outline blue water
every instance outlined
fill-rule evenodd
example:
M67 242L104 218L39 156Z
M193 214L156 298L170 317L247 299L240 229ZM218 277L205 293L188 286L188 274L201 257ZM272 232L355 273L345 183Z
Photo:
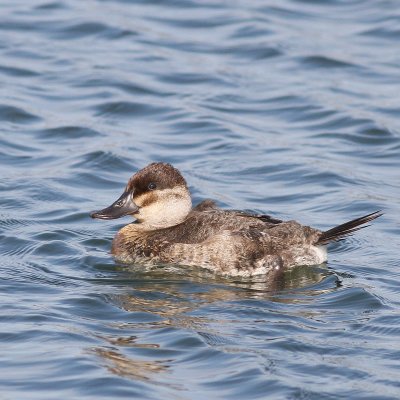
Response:
M198 399L400 399L400 3L396 0L237 0L233 1L193 0L162 1L94 0L2 0L0 7L0 313L0 399ZM137 265L124 266L114 262L109 252L114 233L129 220L93 221L88 211L104 207L117 199L131 174L151 161L169 161L179 168L187 179L195 202L213 197L221 207L261 211L324 229L382 208L384 216L354 236L331 247L328 265L295 268L273 284L260 277L244 280L221 278L200 270L169 267L150 270Z

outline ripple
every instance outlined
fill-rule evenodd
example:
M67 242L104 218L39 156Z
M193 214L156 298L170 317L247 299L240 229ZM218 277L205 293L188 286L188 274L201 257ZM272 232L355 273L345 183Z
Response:
M10 76L21 77L33 77L38 75L38 73L34 71L28 69L11 66L4 66L0 65L0 75L2 72L2 74Z
M62 10L67 8L65 4L61 1L57 1L53 2L46 2L35 7L38 10Z
M397 40L399 39L400 35L400 30L396 27L390 28L392 27L379 27L371 29L366 30L361 33L361 35L366 36L370 36L382 39Z
M211 76L207 74L195 73L196 74L190 73L182 73L178 74L174 73L164 74L159 77L159 79L161 82L177 84L182 85L194 85L207 84L220 85L225 87L229 82L221 77Z
M260 60L269 59L275 57L282 56L283 52L276 48L268 46L264 43L257 44L247 44L238 46L224 50L222 52L232 53L233 56L237 58L244 58L250 60Z
M64 259L69 259L71 260L75 258L78 259L80 258L79 251L78 253L77 248L74 248L63 240L56 240L52 239L54 240L49 240L44 243L37 245L33 253L36 256L46 255L46 257L53 258L58 258L62 257Z
M98 137L102 135L102 133L86 127L74 126L64 126L62 127L50 128L43 130L38 131L41 139L45 139L47 140L56 142L60 140L69 140L73 141L82 138L94 138Z
M18 107L7 105L0 105L0 119L7 122L23 124L28 124L34 122L39 121L41 118L26 111Z
M371 121L366 124L358 129L351 135L344 136L349 139L351 138L358 143L363 144L370 144L372 145L398 143L399 139L395 134L388 129L377 126Z
M233 39L238 39L249 38L252 40L257 37L265 37L271 35L273 35L274 31L269 29L260 21L256 21L252 20L252 21L241 23L230 36Z
M343 310L342 313L346 308L353 309L357 305L358 312L366 312L374 310L378 310L386 306L375 296L370 293L366 290L362 288L353 288L345 290L330 293L325 296L324 295L324 299L320 299L319 304L320 309L336 307L339 310Z
M109 102L97 105L95 108L96 112L96 116L125 118L144 117L156 114L165 114L175 110L169 107L152 105L143 103L125 102L120 101L118 102Z
M69 25L59 28L54 32L53 37L57 39L70 40L79 40L84 38L88 36L100 36L109 39L119 39L123 37L131 36L135 36L137 34L134 32L129 30L125 30L113 27L102 23L94 22L83 22L80 23Z
M344 61L338 60L330 57L319 55L314 55L316 56L311 56L303 57L300 61L308 66L311 66L317 68L342 68L355 67L355 65L351 63Z
M381 316L373 319L366 325L357 326L357 330L369 336L386 337L390 340L394 337L399 336L400 332L398 321L398 316L391 314L383 316Z
M185 19L177 18L171 18L151 16L146 19L162 24L166 24L172 26L176 29L177 28L187 28L191 31L194 29L200 29L219 28L225 26L234 24L238 22L238 19L229 17L225 18L221 16L217 16L214 18L202 19L204 18L183 18Z
M142 83L136 82L132 82L112 80L108 79L106 80L102 79L98 79L88 78L87 80L77 83L78 87L110 87L119 89L123 92L133 95L150 95L160 97L166 96L170 96L174 93L171 92L160 90L160 88L156 89Z
M35 221L29 220L23 220L11 217L7 215L0 214L0 227L4 229L8 229L13 230L21 226L28 226L35 223Z
M81 168L87 170L89 169L98 170L109 168L118 171L125 171L129 172L134 170L130 162L127 161L109 151L96 151L77 156L78 161L71 166L74 168Z
M2 241L2 247L4 247L3 254L6 256L23 256L32 253L35 249L36 245L29 239L22 239L17 236L11 235L13 236L3 236L1 237Z

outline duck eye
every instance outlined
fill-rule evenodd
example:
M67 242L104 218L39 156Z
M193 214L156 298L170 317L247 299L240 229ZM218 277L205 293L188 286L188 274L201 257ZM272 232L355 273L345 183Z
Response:
M152 182L150 184L149 182L148 189L150 190L154 190L156 188L156 184Z

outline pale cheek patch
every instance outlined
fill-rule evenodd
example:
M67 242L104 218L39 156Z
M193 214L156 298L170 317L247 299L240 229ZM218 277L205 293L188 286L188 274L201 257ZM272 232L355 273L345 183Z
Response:
M144 226L155 228L162 228L175 225L182 222L190 211L191 209L191 199L188 190L184 187L179 187L179 186L172 189L159 190L143 194L134 198L135 203L140 207L139 213L135 216L138 220Z

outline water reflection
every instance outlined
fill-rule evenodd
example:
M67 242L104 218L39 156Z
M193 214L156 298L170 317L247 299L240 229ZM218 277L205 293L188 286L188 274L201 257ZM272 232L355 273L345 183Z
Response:
M100 347L92 350L95 354L105 361L105 366L109 372L124 377L144 381L156 381L155 375L166 372L168 367L165 362L159 361L148 361L136 359L125 355L115 350Z
M159 268L144 272L132 267L120 266L121 272L126 277L126 290L108 297L112 304L127 313L139 316L135 322L115 322L111 324L115 334L103 334L95 336L108 344L92 350L105 361L106 368L114 374L134 379L157 381L157 375L167 372L169 363L174 361L174 351L183 349L183 345L165 343L165 329L173 328L189 333L192 347L196 337L200 346L216 347L238 345L236 336L228 327L242 317L234 315L221 315L221 310L229 309L231 302L243 302L244 307L247 300L264 300L266 309L272 304L295 304L299 302L306 302L313 296L337 289L330 279L329 284L324 284L325 278L334 274L325 267L298 267L281 275L276 280L268 281L262 277L250 279L230 280L197 270L186 271L164 268ZM145 361L131 355L134 349L147 356ZM158 332L160 340L146 338L149 332ZM209 312L210 308L218 309L219 315L214 315ZM160 357L160 353L167 352L172 359Z
M218 303L255 299L287 304L307 301L314 296L334 290L341 284L335 273L323 265L314 267L303 266L297 267L283 273L271 280L266 280L263 276L258 277L237 279L228 279L200 270L170 270L166 268L159 268L144 272L140 271L135 271L135 267L121 267L130 277L129 282L136 280L141 283L135 286L134 293L130 291L112 296L111 301L118 307L128 312L139 312L150 313L163 318L163 325L184 326L194 328L200 323L201 325L208 322L204 317L199 318L190 316L190 313L203 307ZM330 282L324 285L324 279L328 277L335 277L334 283ZM186 273L184 279L182 273Z
M176 266L143 268L143 266L119 266L119 270L125 272L126 276L131 281L147 281L150 285L148 290L145 286L139 290L146 292L160 289L170 295L177 296L182 296L182 284L189 283L201 285L202 290L194 293L196 299L203 299L208 302L252 298L267 299L273 301L280 301L285 294L294 291L300 291L308 294L319 293L317 285L328 276L337 275L334 271L328 269L326 263L318 266L298 266L275 275L271 279L261 275L248 278L235 277L231 278L215 274L203 269ZM204 291L204 283L208 286L209 291ZM171 283L166 286L166 282Z

